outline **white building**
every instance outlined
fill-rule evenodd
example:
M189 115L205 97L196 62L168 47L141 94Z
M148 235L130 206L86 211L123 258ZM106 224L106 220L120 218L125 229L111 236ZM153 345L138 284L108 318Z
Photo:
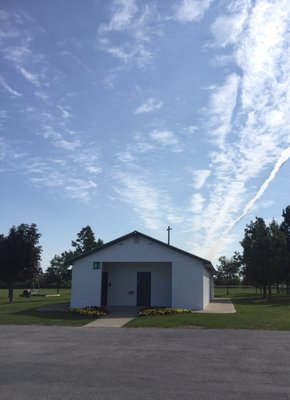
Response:
M124 306L163 306L196 309L204 309L213 297L213 274L215 270L210 261L204 259L136 231L132 232L106 244L100 248L77 256L70 260L72 267L72 278L71 307L83 307L91 305Z

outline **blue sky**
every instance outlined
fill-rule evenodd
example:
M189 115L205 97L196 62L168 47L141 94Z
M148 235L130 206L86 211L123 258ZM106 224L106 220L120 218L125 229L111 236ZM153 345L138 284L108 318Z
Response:
M171 244L214 261L224 254L230 256L237 250L246 224L257 215L269 221L273 218L280 220L282 209L289 204L290 112L290 2L286 0L162 0L158 1L136 0L66 0L38 1L2 0L0 7L0 100L1 233L6 234L11 226L23 223L36 223L42 236L44 270L54 255L70 248L70 243L83 226L90 225L97 236L106 242L136 229L163 241L167 240L166 226L172 225Z

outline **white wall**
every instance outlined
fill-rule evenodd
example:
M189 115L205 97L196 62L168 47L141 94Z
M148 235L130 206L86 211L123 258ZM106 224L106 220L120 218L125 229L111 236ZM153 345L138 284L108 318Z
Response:
M112 288L108 288L108 304L136 305L137 281L137 269L133 270L129 263L145 263L140 271L152 271L152 285L151 289L152 299L152 305L159 305L197 309L202 309L204 304L204 283L203 279L204 269L202 262L165 246L160 245L145 238L139 236L128 239L83 258L76 262L73 269L72 290L72 305L89 304L99 305L101 296L101 271L92 269L93 262L99 261L104 263L104 269L107 263L124 263L122 268L118 269L113 266L108 269L108 278ZM169 269L163 269L157 265L165 262L172 264L172 277L170 280ZM135 295L128 295L129 290L135 290ZM169 297L170 291L172 295L172 303ZM154 268L149 263L154 263Z
M210 275L208 271L204 268L203 281L203 308L205 308L208 304L210 301L210 294L211 286Z
M93 263L84 259L78 261L73 265L72 274L71 297L71 308L79 307L83 307L91 305L100 306L101 296L101 277L102 271L93 269Z
M182 260L176 261L172 264L172 306L180 308L201 309L203 308L203 290L202 281L203 267L200 261L196 260L192 260L187 257L186 256L186 260Z
M151 306L171 306L171 263L135 262L118 262L116 263L103 263L103 270L108 272L108 281L109 285L108 290L108 305L121 305L136 306L137 302L137 272L151 272Z

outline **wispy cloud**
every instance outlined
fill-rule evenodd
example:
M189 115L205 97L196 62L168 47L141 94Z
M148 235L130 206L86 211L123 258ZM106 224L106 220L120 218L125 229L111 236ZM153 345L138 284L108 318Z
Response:
M230 233L231 229L252 209L256 201L262 196L282 164L288 160L290 139L289 126L290 121L286 109L290 107L290 102L288 94L290 87L290 60L289 47L290 39L289 30L290 4L286 1L263 1L255 3L251 8L246 2L238 6L239 16L229 8L229 13L217 19L213 26L216 44L222 47L227 46L232 49L232 58L241 72L239 76L232 74L226 78L225 84L215 89L210 101L209 118L212 129L207 130L209 135L215 134L219 145L210 155L212 171L215 183L211 185L209 201L204 211L208 219L200 221L200 229L204 232L202 250L203 254L208 257L215 256L227 242L228 238L220 233ZM253 189L249 190L249 184L270 168L273 168L268 178L263 182L257 192L253 195ZM224 32L225 21L232 28L227 38Z
M26 152L18 153L15 144L11 145L0 138L0 154L8 169L25 177L27 183L39 188L46 188L49 192L57 194L60 196L86 203L91 203L97 194L98 186L96 178L101 170L100 165L97 172L97 163L95 159L93 161L93 154L89 154L87 150L78 150L78 157L73 157L69 152L67 156L62 153L62 159L45 157L45 159L40 158Z
M68 57L75 61L78 65L79 65L87 72L91 74L93 74L96 72L86 64L85 63L84 61L71 52L67 50L61 50L60 55Z
M137 5L135 0L115 0L112 7L112 12L111 19L108 24L104 23L99 26L99 32L103 34L108 32L115 31L122 31L126 29L131 25L138 10Z
M214 139L219 146L222 147L224 146L225 139L232 129L232 119L234 110L236 106L238 91L239 83L240 79L237 74L232 74L227 77L225 82L222 86L214 88L211 97L209 107L211 108L206 110L207 120L209 115L210 117L208 123L211 133Z
M136 115L140 114L147 113L161 109L162 105L163 107L163 102L158 100L154 98L150 98L138 107L137 108L134 113Z
M18 64L17 69L21 75L31 83L39 87L40 85L40 79L37 73L29 71L25 68L21 66L20 67Z
M2 76L0 76L0 85L13 97L21 97L22 95L21 93L15 90L10 87Z
M208 177L210 176L211 172L210 170L196 170L192 172L194 181L193 182L192 186L196 189L201 189L205 183Z
M142 220L147 229L155 229L162 227L161 205L164 200L164 195L155 189L153 184L146 177L136 173L119 171L117 173L118 185L115 186L115 193L124 201L129 204Z
M157 142L159 144L172 147L176 149L176 151L180 151L179 142L178 138L172 131L162 130L153 130L149 135L153 141Z
M15 10L5 14L5 23L0 29L0 39L2 43L1 52L6 60L12 65L15 71L27 81L38 88L48 86L47 71L47 64L46 57L38 51L35 51L33 44L34 44L34 38L30 31L27 27L26 23L32 24L33 21L28 14L20 10ZM44 32L39 28L37 32L43 34Z
M180 0L177 4L176 2L174 18L182 22L190 22L197 21L203 18L205 12L207 11L211 4L213 0Z
M250 1L247 6L246 2L240 2L240 5L236 2L233 13L217 17L215 21L211 27L211 30L217 42L220 46L224 47L231 44L235 44L239 39L242 34L243 34L247 24L250 10ZM231 8L232 3L230 3L228 8Z
M238 217L234 219L229 220L225 230L216 241L215 243L210 245L210 250L209 255L214 256L225 247L228 243L229 238L233 229L242 219L244 217L252 210L256 203L263 195L268 188L270 184L274 179L282 166L286 162L290 159L290 147L283 151L266 180L264 181L258 191L254 196L254 197L249 200Z
M128 68L136 66L142 70L152 65L154 54L152 39L160 34L160 24L156 7L152 4L141 5L134 0L114 0L111 10L111 16L108 23L102 23L99 28L99 48L105 51L119 60L122 64ZM119 40L115 42L111 34L118 31L120 34Z
M190 209L194 214L198 214L202 212L203 210L204 205L205 201L204 197L199 193L195 193L197 194L193 194L191 200Z
M117 157L119 161L128 166L136 168L139 164L142 159L142 155L146 155L146 159L149 153L151 158L158 157L162 154L164 155L168 153L180 153L184 150L181 142L178 137L174 132L167 130L161 130L155 129L150 132L145 134L141 134L140 132L134 133L132 136L132 141L126 145L125 149L117 153Z
M61 112L63 118L67 120L72 118L72 114L67 111L64 107L60 106L58 106L58 107Z

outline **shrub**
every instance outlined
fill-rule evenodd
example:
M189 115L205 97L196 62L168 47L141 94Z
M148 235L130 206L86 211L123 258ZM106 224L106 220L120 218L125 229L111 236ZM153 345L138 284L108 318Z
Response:
M87 307L79 308L71 308L70 311L77 314L87 317L100 317L104 316L108 314L108 310L104 307L92 306L85 306Z
M191 310L189 309L178 308L164 307L147 307L141 309L138 314L139 317L148 316L163 315L178 314L191 313Z

